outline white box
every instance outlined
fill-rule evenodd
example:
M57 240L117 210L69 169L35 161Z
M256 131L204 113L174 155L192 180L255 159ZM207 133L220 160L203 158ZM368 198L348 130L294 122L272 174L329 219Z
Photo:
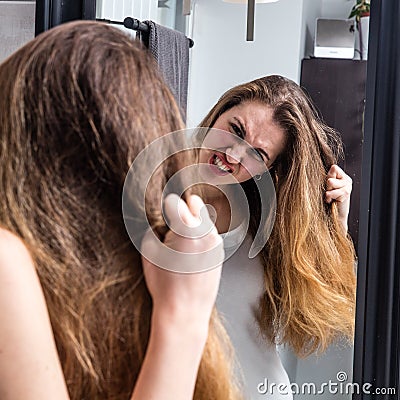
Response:
M316 22L314 48L314 56L321 58L330 58L353 59L354 55L355 31L355 24L354 20L334 19L326 19L318 18Z

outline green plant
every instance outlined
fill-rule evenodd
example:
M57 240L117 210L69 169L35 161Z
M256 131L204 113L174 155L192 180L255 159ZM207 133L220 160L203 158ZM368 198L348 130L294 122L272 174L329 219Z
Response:
M362 32L361 27L361 17L368 16L370 15L370 6L371 0L357 0L355 5L353 6L349 16L349 18L355 17L356 22L356 26L359 33L359 50L355 50L360 53L360 58L362 61L363 57L362 51L363 47L363 43L366 39L362 36L366 34Z
M369 15L370 11L370 1L372 0L357 0L355 5L353 6L349 16L349 18L355 17L355 18L358 24L360 22L360 18L365 15Z

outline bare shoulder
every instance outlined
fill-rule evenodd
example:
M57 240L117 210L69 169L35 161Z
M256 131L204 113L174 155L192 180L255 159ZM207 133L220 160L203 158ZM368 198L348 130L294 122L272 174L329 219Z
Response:
M20 293L21 294L27 290L30 291L32 286L38 286L39 282L32 258L29 251L21 239L9 231L2 228L0 228L0 291L3 291L3 298L6 293L13 294L14 298Z
M26 399L39 400L44 399L65 400L69 398L55 342L45 299L39 279L28 249L20 238L8 231L0 228L0 364L0 399Z
M17 236L8 230L1 227L0 228L0 249L2 252L6 250L10 246L14 248L20 247L21 248L25 248L25 247L21 239Z
M0 266L3 271L5 268L10 267L18 263L29 264L33 265L31 257L29 252L27 248L24 244L22 240L11 232L5 229L0 228Z

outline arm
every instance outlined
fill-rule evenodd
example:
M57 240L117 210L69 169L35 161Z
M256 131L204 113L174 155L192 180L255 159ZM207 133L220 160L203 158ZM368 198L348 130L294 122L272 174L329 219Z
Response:
M350 207L350 198L352 190L352 180L340 167L336 165L332 165L327 175L327 190L325 194L325 201L330 204L333 200L337 202L339 219L343 228L346 234L348 230L348 218Z
M16 237L7 231L0 229L0 373L0 398L4 400L41 400L45 399L64 400L69 398L57 352L44 297L32 260L24 244Z
M158 267L143 258L143 265L146 282L153 300L153 310L150 339L143 364L131 400L191 400L193 396L198 369L207 337L210 317L217 295L221 271L221 265L208 271L195 273L176 273ZM206 254L207 250L219 245L221 249L221 264L223 257L222 242L214 226L212 231L204 237L192 239L180 236L169 230L164 241L169 247L181 252L203 254L197 260L197 267L206 266L208 260ZM198 196L191 196L188 200L188 206L180 199L180 216L188 226L199 226L200 210L204 205ZM168 196L165 201L166 211L173 227L174 218L170 215L174 212L174 197ZM150 247L145 254L154 253L158 248ZM203 221L207 216L202 215Z
M140 400L144 399L151 400L188 400L193 398L198 368L207 337L207 332L203 324L190 322L179 317L173 319L155 311L152 319L150 339L143 364L131 400Z

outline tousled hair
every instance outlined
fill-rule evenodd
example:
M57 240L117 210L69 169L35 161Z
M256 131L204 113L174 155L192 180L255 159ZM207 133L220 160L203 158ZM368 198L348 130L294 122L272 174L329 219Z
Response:
M277 199L277 210L275 224L268 241L261 253L264 270L264 293L260 301L257 315L260 328L267 339L276 343L289 343L298 356L306 356L316 351L321 352L339 337L353 339L355 311L355 292L356 286L354 268L355 253L352 241L344 231L338 219L336 203L328 204L324 201L327 172L343 153L339 135L323 123L309 98L297 84L281 76L274 75L257 79L230 89L223 95L199 126L212 127L221 115L233 107L246 103L257 102L270 108L273 113L273 120L285 133L286 146L269 171L274 182ZM254 237L260 220L261 210L260 199L253 180L241 183L251 204L250 231Z
M0 65L0 190L2 194L0 205L0 225L19 236L30 250L44 292L59 355L71 399L129 399L144 357L149 335L152 302L143 278L140 254L130 241L124 226L121 208L122 188L128 169L138 153L155 138L183 127L176 103L160 77L151 58L139 44L117 29L100 23L80 21L66 24L45 32L19 50ZM209 335L199 371L194 400L223 400L240 398L232 381L229 342L215 310L210 323ZM146 206L150 223L160 231L165 224L159 211L163 185L178 168L177 162L171 162L159 170L152 179Z

